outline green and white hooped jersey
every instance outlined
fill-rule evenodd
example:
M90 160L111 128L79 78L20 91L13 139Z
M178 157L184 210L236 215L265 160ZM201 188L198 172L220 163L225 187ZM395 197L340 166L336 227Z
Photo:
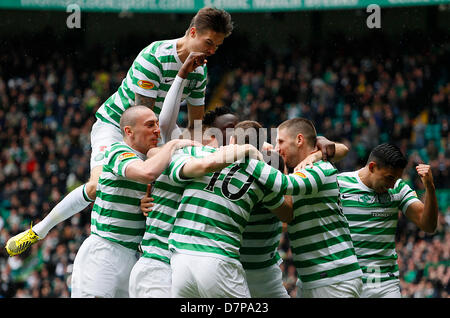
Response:
M293 196L294 219L288 225L288 234L290 241L294 264L297 270L298 276L302 283L303 288L307 289L325 286L363 276L356 257L350 234L348 223L338 204L338 188L336 180L337 171L329 162L319 161L311 167L289 175L285 175L261 161L251 160L240 165L269 189Z
M391 280L398 280L399 272L395 247L395 237L398 220L398 211L405 213L410 204L419 201L415 192L401 178L396 182L394 188L383 194L378 194L364 184L358 176L358 171L339 173L337 178L339 184L341 207L349 223L352 238L358 260L363 272L363 283L368 284L373 284Z
M236 164L232 164L218 172L208 174L202 177L188 180L179 178L182 166L193 156L178 152L176 156L174 169L170 172L170 177L185 188L178 210L174 226L169 238L169 248L175 252L220 258L229 261L239 263L240 257L239 251L242 241L242 235L249 219L251 210L260 202L264 208L272 209L281 205L284 201L283 195L267 191L248 174ZM190 147L194 150L190 153L202 157L206 154L201 154L201 147Z
M170 264L170 260L172 253L169 249L168 239L174 224L178 207L184 190L184 185L174 182L169 176L170 171L174 169L175 160L179 156L173 156L170 164L156 180L152 187L151 197L154 198L154 205L146 220L146 230L141 245L143 252L142 256L162 261ZM194 149L190 147L185 147L178 152L191 155L191 153ZM202 150L208 153L212 151L206 147Z
M153 42L139 53L117 91L105 101L96 114L97 119L120 128L119 124L122 113L128 108L135 104L135 93L148 97L155 98L155 105L153 109L156 115L160 113L164 99L171 85L183 63L179 59L176 49L176 44L178 39L173 39ZM206 66L199 66L193 72L189 73L187 79L188 81L183 91L182 100L186 99L189 104L195 106L201 106L205 104L205 92L207 81L207 70Z
M250 217L244 230L242 245L240 251L240 260L244 269L248 270L265 268L276 264L280 264L282 260L278 252L278 248L282 231L282 223L274 213L258 204L257 204L250 213Z
M140 199L145 196L146 190L146 184L130 180L125 177L125 169L132 162L138 160L144 160L145 156L133 149L123 142L112 144L106 152L106 161L99 179L96 194L97 195L91 215L91 233L136 251L143 236L145 228L145 219L140 209Z

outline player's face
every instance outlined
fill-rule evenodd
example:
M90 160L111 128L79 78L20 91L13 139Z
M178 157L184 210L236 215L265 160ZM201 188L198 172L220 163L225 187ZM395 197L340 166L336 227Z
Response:
M200 52L204 53L208 56L215 54L219 46L224 42L225 34L216 32L212 30L205 30L199 33L194 27L190 29L191 42L190 51L193 52Z
M286 163L287 167L291 169L296 167L300 161L299 158L299 149L296 140L296 136L292 136L288 134L288 129L277 129L277 141L275 149L280 155Z
M139 147L141 152L146 153L150 149L156 147L159 140L160 134L159 123L157 117L149 108L149 112L146 111L145 113L137 119L133 130L134 132L134 144Z
M390 189L394 187L395 183L402 175L403 169L399 168L395 169L390 167L379 167L374 161L373 166L370 170L371 171L370 178L371 188L377 193L385 193Z

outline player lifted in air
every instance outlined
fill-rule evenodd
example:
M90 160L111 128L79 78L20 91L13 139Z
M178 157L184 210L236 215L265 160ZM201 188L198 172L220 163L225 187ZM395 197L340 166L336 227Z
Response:
M6 245L7 252L11 256L20 254L37 241L44 238L54 226L84 209L95 200L98 181L104 161L105 151L109 145L122 140L119 124L122 113L128 108L134 105L144 105L153 110L158 115L166 94L178 71L191 52L198 52L203 53L207 56L214 54L225 38L231 34L233 27L230 15L224 10L212 8L203 8L194 16L189 27L183 37L177 39L157 41L152 43L141 51L135 59L122 83L116 92L106 100L96 113L96 119L91 132L91 174L88 182L69 193L62 201L57 204L43 220L31 228L9 239ZM202 119L204 112L204 107L207 71L206 65L199 65L187 78L188 83L184 89L182 99L187 100L188 108L189 125L192 126L195 119Z

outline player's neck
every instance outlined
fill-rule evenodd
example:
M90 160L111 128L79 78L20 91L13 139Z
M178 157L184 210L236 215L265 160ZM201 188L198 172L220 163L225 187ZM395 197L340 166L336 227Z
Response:
M314 150L314 148L309 147L305 145L303 147L299 148L298 157L298 164L308 157Z
M188 40L186 36L182 37L183 38L178 39L176 47L177 54L181 62L184 63L187 58L189 54L188 44Z
M369 176L370 172L368 168L369 167L364 167L358 171L358 175L362 183L368 187L369 188L371 188L371 184Z
M124 142L130 147L136 151L141 154L146 155L149 149L147 149L144 147L138 147L140 146L136 144L129 138L124 138Z

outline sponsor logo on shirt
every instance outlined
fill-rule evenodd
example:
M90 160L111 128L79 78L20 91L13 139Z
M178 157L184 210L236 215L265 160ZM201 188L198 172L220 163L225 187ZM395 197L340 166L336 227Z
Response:
M370 214L374 217L388 217L392 216L393 213L389 212L373 212Z
M139 87L143 88L144 89L151 89L155 86L154 85L152 82L144 80L139 80L137 83Z
M300 172L296 172L293 174L300 176L302 178L307 178L307 177L304 173Z
M128 152L127 152L125 153L124 153L120 155L119 154L118 160L121 161L128 158L135 157L136 157L136 154Z

